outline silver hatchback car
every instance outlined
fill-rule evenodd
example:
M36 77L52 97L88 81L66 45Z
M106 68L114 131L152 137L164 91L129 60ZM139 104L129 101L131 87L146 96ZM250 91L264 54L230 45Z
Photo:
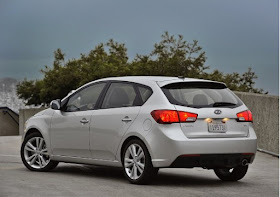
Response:
M132 77L115 77L96 80L85 85L72 92L61 100L55 100L51 102L51 108L42 111L32 117L26 122L21 150L21 157L24 164L28 169L35 171L48 171L56 167L59 162L67 162L122 167L126 178L132 183L141 184L147 183L158 172L159 168L186 168L201 167L207 169L213 169L215 173L222 181L236 181L242 179L245 175L249 165L253 162L256 151L257 139L252 124L252 114L240 99L222 83L212 81L196 79L171 77L162 77L134 76Z

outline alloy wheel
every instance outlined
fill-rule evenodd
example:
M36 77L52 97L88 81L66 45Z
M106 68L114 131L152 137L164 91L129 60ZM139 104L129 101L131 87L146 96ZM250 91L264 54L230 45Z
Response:
M127 149L125 153L124 159L124 163L125 171L128 177L130 177L130 179L135 180L139 179L143 173L145 166L145 157L144 150L137 144L131 144Z
M25 160L29 166L30 165L33 168L37 169L41 169L47 166L50 161L50 158L47 149L46 144L43 138L41 137L32 137L34 138L30 138L26 143L24 147L24 156Z

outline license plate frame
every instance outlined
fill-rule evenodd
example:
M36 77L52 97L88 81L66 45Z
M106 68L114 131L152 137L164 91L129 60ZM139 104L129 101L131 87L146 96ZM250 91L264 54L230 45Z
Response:
M226 123L219 122L215 121L208 123L208 132L213 133L226 133L227 130Z

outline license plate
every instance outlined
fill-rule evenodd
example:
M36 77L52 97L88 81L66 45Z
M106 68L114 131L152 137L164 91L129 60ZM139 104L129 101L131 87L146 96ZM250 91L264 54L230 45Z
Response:
M217 122L210 122L212 123L208 123L208 128L209 132L223 133L226 132L226 125L225 123Z

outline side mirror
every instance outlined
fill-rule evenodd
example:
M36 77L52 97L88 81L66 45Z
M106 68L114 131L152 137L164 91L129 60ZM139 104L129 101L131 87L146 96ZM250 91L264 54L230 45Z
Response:
M58 110L60 110L61 106L61 102L60 99L55 100L51 101L50 105L51 109Z

